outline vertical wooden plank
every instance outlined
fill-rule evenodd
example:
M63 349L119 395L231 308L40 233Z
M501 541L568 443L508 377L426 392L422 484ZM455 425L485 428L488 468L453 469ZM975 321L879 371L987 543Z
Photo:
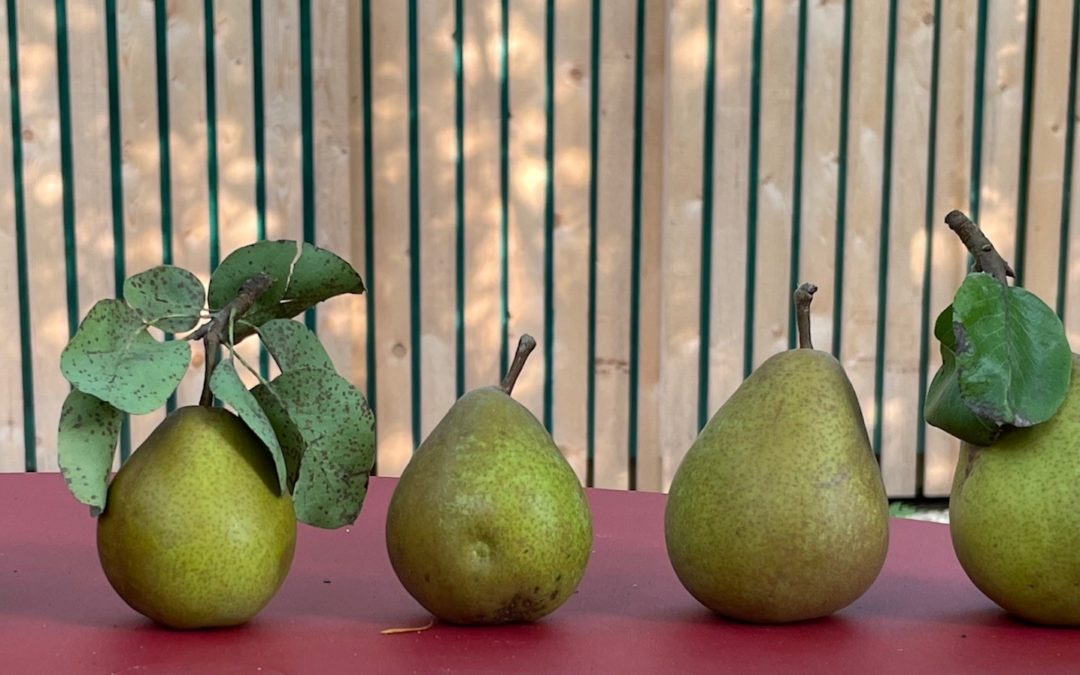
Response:
M638 412L636 421L638 438L637 489L659 491L665 486L663 475L664 457L660 439L661 401L662 262L663 202L664 114L667 53L666 41L668 14L665 7L643 0L639 0L645 4L645 50L642 135L642 180L641 283L640 287Z
M360 273L367 287L372 284L366 264L368 254L367 245L367 230L375 225L368 221L365 214L366 199L364 155L366 143L370 142L363 132L364 119L363 78L362 70L363 57L362 50L363 44L360 3L348 3L347 21L349 26L348 39L349 138L349 184L348 188L351 236L348 249L339 252L347 256ZM367 397L372 391L372 383L369 379L369 318L368 314L369 298L365 295L360 301L352 318L352 359L347 371L339 364L339 371L353 383ZM370 294L373 290L368 287L364 294Z
M500 302L500 198L499 189L500 167L500 53L501 18L499 3L479 0L465 0L463 59L465 99L465 199L466 245L464 266L465 282L465 390L497 383L501 378L499 356L501 339Z
M209 282L210 244L208 221L210 214L209 188L207 179L208 155L204 44L205 36L203 9L200 3L185 2L169 5L167 32L170 126L169 131L174 263L195 273L205 285ZM201 346L194 345L195 356L187 374L177 389L177 407L198 403L203 378Z
M755 285L753 360L755 367L771 356L788 348L789 318L792 314L792 292L790 275L793 185L796 55L798 28L798 0L787 0L782 3L765 3L763 22L764 37L761 68L760 167L757 179L758 221L748 225L756 228L757 250Z
M855 389L869 430L873 430L875 405L874 388L875 380L878 261L885 109L884 105L888 18L888 3L860 0L853 3L848 153L846 225L843 259L836 262L844 268L843 288L836 289L842 294L841 361Z
M700 327L697 309L700 301L700 263L702 196L702 144L704 97L704 73L708 45L705 0L683 0L671 2L667 35L667 70L665 74L664 173L662 265L660 442L664 455L662 468L663 486L666 490L683 456L697 434L697 392Z
M508 341L511 355L521 335L528 332L537 338L540 348L535 350L514 389L514 398L531 410L538 419L543 419L544 355L544 231L546 175L545 151L546 133L545 43L546 36L545 0L516 0L510 4L509 33L509 75L510 97L509 143L510 187L508 209Z
M601 3L601 22L600 110L597 182L597 278L596 315L595 404L594 486L625 489L629 486L628 437L630 340L629 335L630 278L633 174L627 169L632 166L634 144L634 66L636 15L624 1L610 0Z
M1072 9L1071 3L1039 2L1036 39L1037 49L1033 98L1030 167L1027 219L1027 239L1025 260L1016 262L1023 266L1023 285L1053 307L1056 302L1058 275L1057 265L1060 249L1060 222L1066 125Z
M583 292L588 282L588 216L590 68L589 2L563 3L557 7L555 31L555 156L554 307L550 310L555 313L552 385L555 391L552 400L553 438L581 481L585 482L587 466L587 367L588 296Z
M935 318L950 303L966 272L966 253L963 246L943 222L945 214L956 208L967 209L969 187L972 126L976 16L975 3L943 3L939 19L941 35L940 42L934 205L931 226L931 288L926 329L928 345L927 384L941 364L940 349L933 332ZM944 431L926 425L922 493L927 496L948 496L960 443Z
M163 253L162 241L160 179L160 153L157 120L154 14L154 3L141 0L121 0L117 4L117 30L118 34L124 210L125 270L128 276L160 264ZM164 417L164 409L146 415L132 416L130 423L132 449L136 449Z
M814 297L812 330L814 343L827 350L832 343L832 333L835 290L832 286L835 263L837 210L839 125L843 40L844 3L822 3L810 2L807 11L807 35L805 85L805 119L802 174L801 237L799 252L800 281L815 282L822 290Z
M378 282L373 291L376 295L376 327L375 344L377 369L378 469L380 475L399 475L409 460L413 449L411 397L410 320L408 297L410 292L408 99L407 92L408 64L406 3L376 3L371 6L372 36L372 71L373 151L378 169L374 178L376 226L375 255Z
M933 34L933 0L917 0L900 4L898 12L893 107L892 164L889 227L883 379L881 466L888 494L895 496L914 496L916 489L917 436L919 421L919 351L916 347L920 340L925 241L924 217L926 201L929 107Z
M351 111L354 106L352 99L357 72L349 57L349 39L359 31L359 23L349 8L352 3L342 2L312 3L314 142L316 200L317 245L327 248L358 266L363 261L352 257L352 238L363 239L351 202L345 197L357 182L352 174L353 160L350 133ZM355 350L356 318L364 314L364 297L357 295L345 295L330 300L320 306L317 315L317 329L320 339L340 372L364 390L366 382L356 382L357 366L365 361L365 353Z
M264 53L266 152L266 226L268 239L302 239L302 203L300 110L299 31L298 3L294 0L263 0L263 35Z
M19 315L15 220L14 215L15 206L12 155L11 119L7 21L6 3L0 3L0 168L0 252L0 313L16 322ZM0 472L15 472L24 470L23 419L22 384L18 374L21 370L20 345L16 330L12 338L4 341L0 348L0 360L9 376L0 379Z
M420 3L418 15L420 151L421 328L421 440L426 437L456 400L456 227L456 159L454 2L450 0ZM528 370L536 368L531 362Z
M34 412L36 417L37 471L56 471L56 422L68 388L63 379L55 376L60 354L68 339L62 214L61 205L64 188L60 173L55 18L54 7L50 2L32 6L21 5L17 16L18 30L27 238L27 250L34 384Z

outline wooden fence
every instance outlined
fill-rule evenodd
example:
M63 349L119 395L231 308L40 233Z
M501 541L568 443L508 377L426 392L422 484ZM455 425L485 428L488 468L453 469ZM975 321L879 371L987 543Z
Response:
M878 0L357 0L5 0L0 18L0 138L0 314L8 319L0 346L0 470L55 470L56 419L68 387L58 372L59 353L80 318L99 297L114 296L124 275L167 261L207 274L230 250L259 238L306 238L350 258L372 289L367 296L334 300L317 311L317 328L337 364L370 398L378 417L378 471L395 475L461 390L496 381L519 334L532 332L541 344L518 385L518 397L546 423L579 476L597 486L664 490L702 421L724 401L750 369L794 340L789 295L796 280L814 280L822 289L814 305L816 342L839 355L855 386L892 496L947 494L957 444L920 421L921 394L938 361L931 325L964 273L965 255L941 221L949 208L964 208L982 223L1021 279L1063 314L1074 346L1080 343L1080 229L1068 226L1079 205L1072 188L1077 38L1076 2ZM132 419L126 452L162 418L157 414ZM180 405L195 402L200 379L195 365L178 396Z

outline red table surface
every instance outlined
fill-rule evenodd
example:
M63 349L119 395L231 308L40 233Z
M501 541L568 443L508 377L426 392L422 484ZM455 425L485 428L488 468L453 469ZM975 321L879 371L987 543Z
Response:
M832 618L785 626L756 626L724 621L704 609L682 588L668 562L663 541L663 494L589 490L595 522L595 548L579 591L561 609L536 624L473 628L438 625L422 633L381 635L383 628L424 625L430 617L400 586L389 565L383 537L384 516L394 480L374 479L360 519L353 527L329 532L301 525L294 568L276 597L251 623L235 629L183 632L160 628L129 609L108 586L95 555L93 519L68 493L58 474L6 474L0 482L0 673L208 673L243 674L365 672L511 672L954 673L1080 673L1080 630L1037 627L1009 619L971 585L956 562L945 525L893 520L891 549L882 575L861 599Z

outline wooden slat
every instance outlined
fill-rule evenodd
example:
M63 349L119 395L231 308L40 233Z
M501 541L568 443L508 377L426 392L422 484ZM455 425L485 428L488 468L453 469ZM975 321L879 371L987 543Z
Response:
M480 0L465 0L463 55L465 110L465 268L468 272L465 279L465 390L497 383L501 378L499 358L501 340L500 259L500 144L499 133L500 105L500 48L501 23L499 4Z
M874 390L875 378L878 267L884 121L884 109L888 16L888 4L864 0L853 3L848 153L845 249L843 262L844 270L842 317L842 341L840 359L855 389L869 430L873 433L875 402Z
M788 349L788 331L792 302L792 292L790 276L794 136L798 0L788 0L782 3L766 3L763 21L764 36L761 70L760 165L757 179L757 253L754 295L755 299L753 357L755 367L774 354Z
M61 204L64 189L60 172L60 140L58 120L55 17L52 4L35 5L32 11L23 3L17 16L18 30L27 239L27 251L34 386L33 408L36 419L37 443L37 468L41 471L56 470L56 424L68 387L63 379L55 376L61 352L68 340L63 227ZM52 261L52 264L34 264L41 261Z
M398 475L407 463L413 450L411 396L413 376L410 361L410 296L408 99L407 90L407 20L405 3L373 3L371 8L372 46L372 71L373 151L377 170L374 178L376 231L374 254L377 266L375 344L377 369L378 471L381 475Z
M0 380L0 471L7 472L24 470L23 417L20 345L17 326L19 311L17 276L14 185L12 165L11 109L9 104L11 92L9 74L7 19L6 3L0 6L0 99L0 193L0 294L0 314L11 318L12 336L0 345L0 363L8 375Z
M588 296L583 292L588 282L588 218L590 69L590 15L588 3L578 2L557 7L555 33L555 157L554 308L554 336L552 385L555 391L552 397L553 438L581 481L585 482L587 467L587 367Z
M348 370L339 366L339 371L355 385L367 398L373 389L368 370L369 294L373 292L369 272L366 268L367 248L366 236L368 229L374 227L374 223L366 221L365 204L368 196L365 191L365 175L364 154L365 144L371 140L364 137L363 128L364 95L362 89L362 36L358 28L350 33L348 42L349 86L349 136L350 182L348 191L350 206L351 234L349 249L338 252L347 256L364 280L367 289L352 319L352 339L353 355ZM359 3L348 3L349 7L347 18L350 26L360 27L361 15Z
M204 45L205 35L203 9L200 3L187 2L171 5L167 30L170 121L169 133L174 263L194 273L206 285L209 280L210 266L208 156ZM187 374L177 389L177 407L198 404L203 378L201 345L193 345L195 356Z
M1030 167L1027 219L1027 238L1025 260L1021 261L1024 287L1039 296L1052 307L1056 306L1060 244L1060 224L1069 75L1072 3L1040 3L1036 34L1037 54L1033 98Z
M687 0L671 4L667 37L668 59L664 95L666 100L665 141L662 264L662 298L660 440L664 455L662 468L663 488L667 488L683 456L697 434L697 406L700 329L697 310L700 300L700 265L702 190L702 142L704 95L704 73L708 42L705 21L707 4L702 0Z
M160 177L160 159L157 115L154 4L137 0L121 0L117 5L117 25L119 72L124 221L125 271L128 276L162 263L162 243ZM136 449L164 417L163 409L146 415L132 416L130 423L132 449Z
M661 271L663 156L664 126L663 121L664 107L667 12L656 4L646 2L645 33L645 57L642 144L642 190L641 283L640 288L638 414L636 419L638 438L637 489L657 491L663 488L663 455L660 443L661 345Z
M421 439L426 437L456 400L456 325L457 309L456 286L456 139L454 49L454 3L450 0L420 3L418 20L420 144L421 336ZM535 369L538 364L530 363L529 369Z
M1062 305L1064 322L1068 339L1074 352L1080 351L1080 169L1077 165L1080 157L1080 135L1074 128L1073 149L1073 161L1070 190L1070 202L1065 205L1068 209L1069 226L1068 239L1064 244L1067 248L1067 270L1065 274L1065 297ZM1066 121L1075 127L1078 123L1074 118Z
M932 261L929 315L927 319L928 361L927 385L941 364L939 344L933 334L934 322L937 316L951 301L964 276L966 265L966 254L963 246L943 222L945 214L955 208L968 209L973 106L975 34L976 19L974 3L943 3L940 19L940 43L934 203L932 222ZM923 493L927 496L948 496L960 443L948 433L927 425L924 450Z
M268 239L302 239L302 204L300 106L299 37L298 3L293 0L263 0L264 81L266 176L267 204L266 226Z
M628 438L630 334L629 329L631 237L633 186L632 162L634 137L633 116L635 71L634 66L636 15L624 1L610 0L601 4L602 20L601 24L600 111L597 182L597 268L595 392L594 486L626 489L629 485Z
M900 4L897 20L897 37L893 107L892 176L890 188L889 237L883 378L881 466L887 490L892 496L914 496L916 491L917 436L919 421L919 341L921 333L922 290L925 265L925 212L933 23L924 19L933 13L933 0L919 0Z
M356 36L359 26L357 16L346 2L312 3L312 20L314 137L316 243L336 253L358 267L363 258L353 258L353 238L363 240L363 233L358 224L363 211L353 211L353 201L346 198L352 187L360 183L361 176L351 174L354 165L351 121L359 109L352 99L358 80L357 62L350 61L350 35ZM365 299L357 294L334 298L320 305L317 311L317 329L319 338L339 371L366 392L366 382L356 380L357 366L366 363L365 352L356 349L356 336L365 333L357 330L365 305Z

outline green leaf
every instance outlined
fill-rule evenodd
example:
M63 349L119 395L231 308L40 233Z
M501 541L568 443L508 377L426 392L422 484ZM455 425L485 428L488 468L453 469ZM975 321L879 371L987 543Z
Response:
M281 370L285 372L302 368L316 368L335 371L333 363L316 335L301 322L287 319L274 319L263 324L259 331L260 338Z
M121 300L107 299L98 302L90 311L61 355L61 372L70 383L82 392L95 396L128 413L137 414L149 413L163 405L187 371L190 361L190 345L184 341L159 342L150 335L139 313Z
M109 474L123 418L122 412L112 405L74 388L66 398L63 404L60 417L58 443L58 461L61 473L69 489L76 499L90 507L91 515L97 517L106 507Z
M243 383L231 361L223 360L214 368L210 381L211 391L222 401L233 408L241 419L263 442L271 454L279 481L279 488L283 493L288 490L286 462L274 428L256 399Z
M936 318L934 335L940 342L942 364L929 385L924 408L924 415L927 423L939 428L964 441L982 446L990 445L1000 435L1000 426L991 421L981 419L966 406L961 398L955 360L956 337L953 328L954 307L950 305Z
M362 394L345 379L334 373L318 368L305 368L284 373L269 384L274 394L283 404L284 409L302 436L305 446L298 479L293 490L294 506L299 520L318 527L335 528L355 521L365 496L369 474L374 462L374 416ZM270 394L258 387L256 397L263 401Z
M956 362L960 394L966 406L979 417L1001 426L1027 427L1046 421L1057 411L1067 394L1072 368L1072 355L1061 320L1041 299L1023 288L1004 286L991 276L983 273L969 274L955 296L953 321L956 340Z
M343 293L363 293L365 289L357 272L344 260L330 252L307 243L285 240L260 242L236 250L225 259L211 277L208 298L211 309L219 309L235 297L245 281L261 271L275 279L269 290L257 300L249 311L239 318L250 325L237 323L235 338L239 341L253 332L252 326L260 326L272 319L280 318L285 319L296 316L319 302Z
M128 304L135 308L146 322L168 332L182 332L192 329L198 323L205 301L205 291L200 280L192 273L182 268L169 265L162 265L129 277L124 283L124 297Z

